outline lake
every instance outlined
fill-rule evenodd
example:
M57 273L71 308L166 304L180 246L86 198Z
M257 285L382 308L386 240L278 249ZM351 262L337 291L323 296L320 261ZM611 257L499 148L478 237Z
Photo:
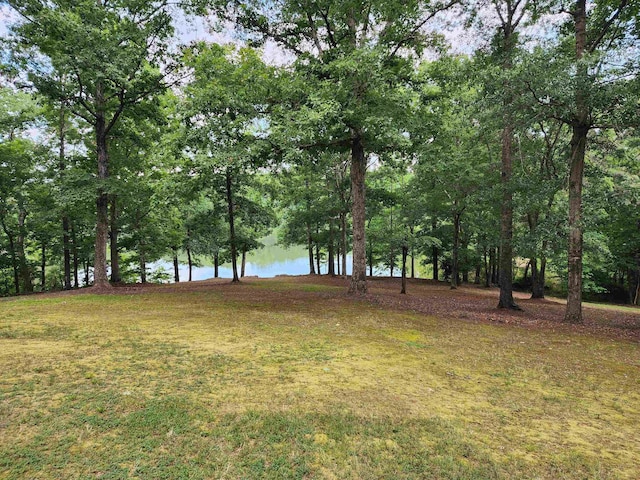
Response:
M245 268L245 276L257 276L263 278L270 278L280 275L309 275L309 261L306 247L298 246L285 248L276 243L275 237L271 236L262 240L264 247L248 253ZM195 263L199 266L192 267L192 280L203 280L214 278L214 269L211 257L198 256ZM173 265L171 260L167 259L152 263L149 270L154 271L162 268L173 277ZM179 271L180 281L188 281L188 266L186 262L186 255L180 257ZM219 278L232 278L231 263L219 266ZM347 255L347 274L351 274L351 267L352 259L351 255ZM326 258L321 263L321 273L326 274L327 270ZM238 264L238 274L240 274L240 258Z

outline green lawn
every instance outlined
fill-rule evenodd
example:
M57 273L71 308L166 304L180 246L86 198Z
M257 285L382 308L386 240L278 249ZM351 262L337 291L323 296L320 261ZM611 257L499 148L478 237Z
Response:
M22 298L0 303L0 479L133 478L158 479L253 478L400 479L638 478L640 467L640 349L638 344L586 335L437 318L387 310L344 297L342 288L304 285L290 279L277 282L261 281L238 286L217 285L202 291L157 290L135 295L79 295Z

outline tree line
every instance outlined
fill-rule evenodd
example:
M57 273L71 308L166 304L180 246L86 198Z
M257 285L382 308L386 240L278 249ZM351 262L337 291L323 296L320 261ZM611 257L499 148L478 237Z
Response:
M97 289L109 289L112 282L150 280L148 264L161 258L173 258L173 281L180 281L178 265L185 255L190 270L197 256L211 257L217 277L219 264L231 262L234 282L243 277L246 254L260 246L260 239L275 228L283 245L306 245L311 275L325 262L330 275L346 275L348 253L353 258L349 292L363 295L375 266L410 277L427 264L434 279L447 279L453 288L465 281L500 286L499 308L520 309L513 297L514 281L542 298L550 281L567 292L566 322L581 322L582 294L605 295L637 305L640 287L639 72L639 2L627 0L573 1L488 0L484 1L231 1L185 2L9 0L1 3L18 15L3 38L0 126L0 289L4 295L93 284ZM224 45L202 42L180 45L174 20L179 11L191 16L206 15L235 28L236 42ZM275 44L286 60L282 66L265 63L262 53L266 43ZM480 39L477 46L464 46L449 31L451 25Z

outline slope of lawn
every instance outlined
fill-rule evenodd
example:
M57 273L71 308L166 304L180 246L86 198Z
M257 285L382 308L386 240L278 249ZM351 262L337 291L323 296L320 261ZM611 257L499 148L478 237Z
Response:
M201 281L198 288L174 287L128 290L112 295L75 295L35 296L0 302L0 479L139 478L148 479L204 478L443 479L581 479L638 478L640 467L640 349L637 342L589 333L478 322L473 319L440 318L347 298L341 286L300 282L293 279L253 280L237 286Z

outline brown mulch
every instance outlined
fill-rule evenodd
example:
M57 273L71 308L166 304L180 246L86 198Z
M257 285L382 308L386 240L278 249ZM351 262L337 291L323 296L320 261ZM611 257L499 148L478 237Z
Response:
M522 311L497 309L498 288L489 289L468 284L452 291L447 283L420 279L408 280L407 295L400 294L400 278L377 278L368 280L368 293L355 301L364 301L389 309L409 311L436 317L493 324L518 326L531 329L582 333L640 342L640 307L628 312L584 306L583 311L584 324L576 325L563 323L565 307L559 299L530 299L529 294L516 292L514 296ZM227 298L278 305L289 302L298 303L314 298L330 298L343 301L353 301L353 297L347 295L348 280L343 277L307 276L282 276L270 279L244 278L240 284L233 284L227 279L218 279L162 285L152 284L124 284L98 290L90 288L40 294L34 294L34 298L85 294L111 294L170 293L219 291ZM308 284L341 287L345 289L315 291L293 290L274 291L270 289L251 289L250 298L242 285L266 282L293 282L300 284Z

